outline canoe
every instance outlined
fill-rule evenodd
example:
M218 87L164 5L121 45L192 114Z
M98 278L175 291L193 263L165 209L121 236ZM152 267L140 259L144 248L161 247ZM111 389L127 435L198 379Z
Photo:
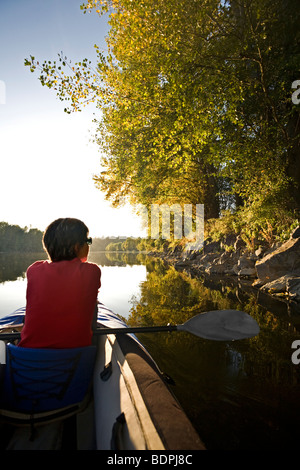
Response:
M67 350L33 350L29 348L20 348L11 342L0 340L1 387L0 416L1 435L7 437L1 441L1 448L10 450L35 449L52 450L57 449L92 450L153 450L157 451L204 450L205 446L170 389L156 363L134 334L111 334L94 336L94 344L83 351ZM97 326L108 328L127 328L126 324L113 312L99 302ZM0 320L0 332L21 331L26 308L22 308ZM76 354L76 361L72 363L72 379L62 362L63 354ZM51 366L54 362L58 364L53 371ZM55 393L61 394L64 388L63 396L56 397ZM72 362L69 356L66 361ZM29 365L29 380L27 375ZM18 391L22 386L22 393ZM49 393L45 399L45 392Z

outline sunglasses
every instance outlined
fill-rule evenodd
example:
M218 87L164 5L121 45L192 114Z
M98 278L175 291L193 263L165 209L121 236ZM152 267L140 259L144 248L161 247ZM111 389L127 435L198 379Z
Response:
M84 241L88 244L86 245L92 245L92 238L90 237L91 238L88 238Z

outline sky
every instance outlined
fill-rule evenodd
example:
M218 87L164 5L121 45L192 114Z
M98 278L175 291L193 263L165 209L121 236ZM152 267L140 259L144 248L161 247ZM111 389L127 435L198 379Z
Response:
M80 7L84 0L0 0L0 206L0 220L23 227L37 228L43 231L54 219L61 217L76 217L86 222L91 237L122 236L145 236L141 221L130 206L114 209L94 183L92 176L99 173L101 166L101 155L99 147L92 142L94 109L85 108L81 113L66 114L63 110L66 105L56 97L55 91L42 86L38 78L39 74L30 72L29 67L24 67L24 60L32 55L41 63L45 60L56 60L61 51L74 62L87 58L96 63L95 43L105 52L106 48L105 37L109 30L106 17L100 17L94 12L84 14Z

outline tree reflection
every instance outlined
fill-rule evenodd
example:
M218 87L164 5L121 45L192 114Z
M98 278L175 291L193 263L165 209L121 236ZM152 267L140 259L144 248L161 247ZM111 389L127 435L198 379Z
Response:
M47 255L43 252L39 253L0 253L0 283L8 281L13 281L19 278L25 278L27 268L38 259L46 259Z
M235 283L217 283L215 287L204 279L192 278L187 272L178 272L174 268L149 261L147 280L142 284L140 298L133 299L130 317L127 321L132 325L155 325L183 323L193 315L210 310L227 309L234 309L246 311L258 321L261 329L259 336L245 340L230 342L220 342L202 339L186 333L176 333L138 334L139 338L155 359L163 372L172 377L175 383L172 389L208 447L222 449L260 449L266 445L274 448L278 445L292 448L295 437L294 415L300 419L300 407L298 398L300 390L300 367L295 366L291 360L291 344L294 339L300 338L299 327L299 314L283 314L279 303L279 313L274 308L271 312L265 306L260 304L260 297L254 292L242 292Z
M209 288L205 287L203 283L198 279L191 278L187 273L177 271L172 267L166 267L161 261L148 265L148 272L147 279L141 286L141 296L139 300L133 300L133 304L128 322L132 325L159 325L169 323L182 323L196 314L211 310L237 308L238 300L232 301L217 290L213 291Z

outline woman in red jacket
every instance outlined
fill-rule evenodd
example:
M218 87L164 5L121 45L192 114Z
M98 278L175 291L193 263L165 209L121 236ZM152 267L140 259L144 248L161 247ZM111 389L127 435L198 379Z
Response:
M97 306L97 297L101 282L101 269L95 264L87 262L89 247L93 240L88 237L88 229L82 221L72 218L56 219L49 225L43 236L43 245L50 259L46 261L37 261L27 269L27 286L25 323L21 333L21 340L18 346L32 348L72 348L90 345L92 341L92 328Z

